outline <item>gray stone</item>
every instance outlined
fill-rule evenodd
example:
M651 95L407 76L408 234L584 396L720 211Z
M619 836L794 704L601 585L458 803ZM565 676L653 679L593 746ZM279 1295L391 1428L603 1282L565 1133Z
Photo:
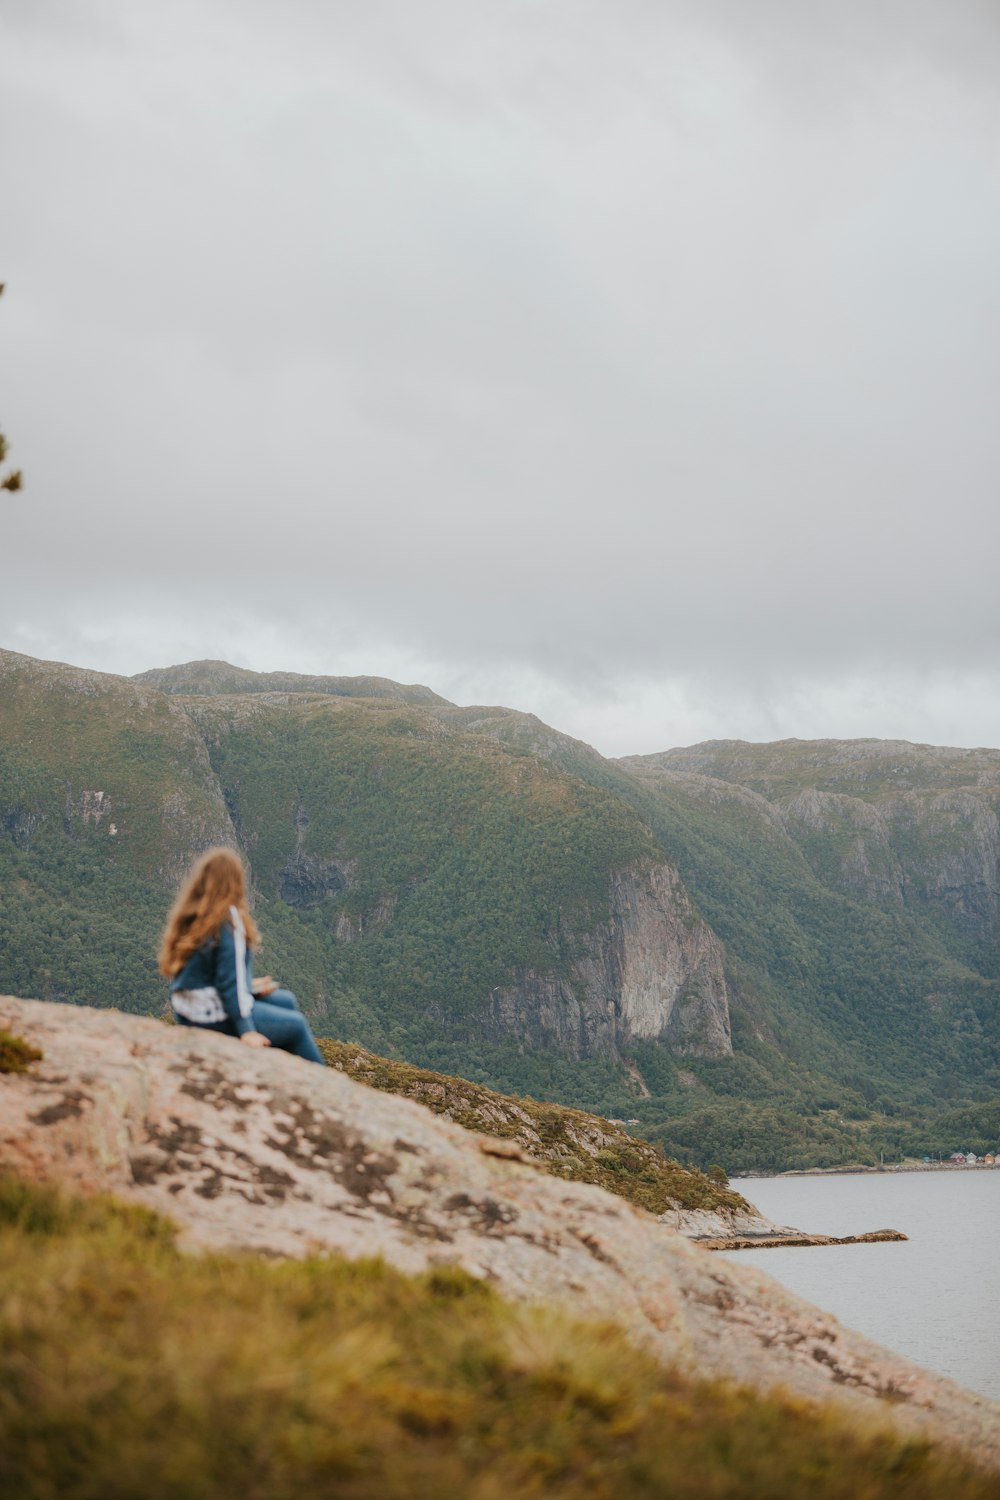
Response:
M674 868L664 864L636 864L611 876L608 920L589 933L563 932L564 945L573 953L568 980L524 969L513 985L492 990L482 1015L483 1032L494 1041L512 1035L528 1047L543 1049L555 1045L575 1059L593 1055L621 1056L637 1038L665 1040L675 1054L716 1058L732 1054L729 1008L722 944L696 912Z

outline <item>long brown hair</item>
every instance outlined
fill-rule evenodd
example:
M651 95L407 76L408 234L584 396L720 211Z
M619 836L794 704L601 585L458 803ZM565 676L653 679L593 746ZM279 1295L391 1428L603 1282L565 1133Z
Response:
M247 908L246 887L243 867L237 854L230 848L218 847L208 850L196 861L180 890L171 909L161 943L158 960L160 972L169 978L177 974L194 952L217 933L229 916L230 907L236 907L243 921L248 942L252 945L259 941L258 929Z

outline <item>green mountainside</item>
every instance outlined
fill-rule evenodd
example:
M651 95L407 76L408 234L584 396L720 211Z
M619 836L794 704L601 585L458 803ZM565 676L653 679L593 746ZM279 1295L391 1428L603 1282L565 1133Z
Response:
M581 1090L595 1100L615 1084L610 1059L525 1058L502 1037L483 1038L484 998L524 970L566 974L580 941L607 913L609 871L655 858L657 846L634 812L619 800L541 762L449 729L421 709L384 702L301 697L292 702L221 698L188 704L203 734L237 836L253 867L259 914L268 942L266 961L313 998L313 1016L321 1030L482 1080Z
M1000 755L870 742L772 745L700 748L619 762L644 792L635 802L669 850L701 911L726 944L735 984L748 1003L734 1007L734 1064L714 1066L716 1094L730 1087L719 1074L765 1061L774 1043L791 1066L770 1106L761 1106L759 1132L775 1132L774 1110L793 1098L820 1157L830 1127L855 1133L871 1154L955 1150L958 1140L910 1128L945 1100L996 1098L1000 1066L997 880ZM748 1131L753 1119L740 1110L732 1113L733 1128ZM694 1108L684 1134L697 1138L700 1111ZM977 1132L982 1151L991 1137Z
M627 1117L686 1165L719 1162L730 1171L875 1160L885 1154L995 1148L992 1105L1000 1088L998 838L1000 751L949 751L876 741L709 745L613 762L528 715L504 708L456 708L424 688L402 688L382 680L249 673L222 663L195 663L124 679L0 652L0 990L159 1013L165 1001L153 954L172 891L193 853L216 841L238 844L248 861L265 947L258 962L297 990L319 1033L499 1090Z
M184 709L162 694L117 678L3 652L0 656L0 969L4 988L13 992L149 1012L162 1005L162 984L155 968L155 953L171 886L180 878L195 848L231 839L231 824L202 739Z

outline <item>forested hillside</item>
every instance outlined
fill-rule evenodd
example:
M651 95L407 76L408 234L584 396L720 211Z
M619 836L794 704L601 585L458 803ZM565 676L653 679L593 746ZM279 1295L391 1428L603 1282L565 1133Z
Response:
M940 900L912 886L897 899L885 899L878 886L845 881L844 866L857 869L857 845L839 817L826 824L802 817L803 793L793 805L767 801L753 790L686 772L665 770L648 759L624 762L641 791L636 800L674 860L700 908L726 945L733 984L744 1003L734 1003L734 1062L698 1068L713 1093L732 1093L740 1103L724 1113L734 1139L744 1139L753 1153L766 1156L768 1142L800 1129L818 1160L838 1160L831 1132L855 1134L861 1156L957 1149L951 1135L912 1130L947 1100L996 1097L1000 1075L1000 1021L995 936L987 927L971 933L950 918L948 893ZM673 1142L694 1143L701 1127L716 1130L724 1115L713 1103L708 1120L698 1107ZM753 1076L762 1064L773 1082L774 1094L748 1113L741 1102L758 1092ZM975 836L971 829L954 826L950 848L935 851L942 864L951 860L953 844ZM932 818L916 806L925 844L933 844ZM784 1063L774 1067L775 1047Z
M222 663L195 663L126 680L0 652L0 990L157 1012L165 998L152 958L171 892L191 855L212 842L236 842L247 858L266 946L259 963L299 991L319 1032L499 1088L629 1117L682 1161L734 1170L877 1159L878 1151L984 1149L1000 1078L997 859L1000 751L960 752L866 741L706 746L617 762L513 709L453 707L427 689L364 679L249 673Z

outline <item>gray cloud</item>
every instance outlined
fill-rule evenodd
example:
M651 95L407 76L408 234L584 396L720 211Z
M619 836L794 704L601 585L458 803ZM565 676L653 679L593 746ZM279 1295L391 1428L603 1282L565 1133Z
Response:
M702 734L865 733L972 741L1000 730L985 686L997 680L1000 232L1000 27L994 7L969 0L825 7L724 3L424 4L119 4L66 18L60 6L8 6L0 70L0 128L5 146L0 385L3 422L30 487L2 511L0 641L124 671L190 655L236 655L251 665L411 673L452 694L516 700L620 753Z

